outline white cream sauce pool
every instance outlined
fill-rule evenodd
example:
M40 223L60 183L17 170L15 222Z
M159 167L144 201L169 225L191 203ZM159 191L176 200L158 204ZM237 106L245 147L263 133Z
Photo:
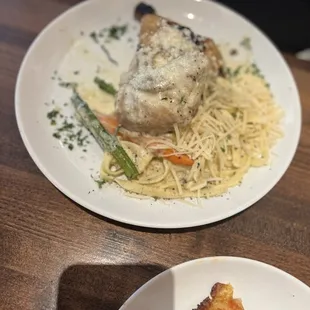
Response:
M102 91L98 87L94 82L94 78L98 77L113 85L116 90L118 87L121 73L127 69L130 61L135 51L136 44L136 40L131 31L132 43L127 43L128 37L121 40L117 40L104 44L109 51L111 57L117 61L118 65L111 63L99 44L95 43L89 35L84 35L74 43L64 58L58 69L58 75L66 82L74 82L78 83L78 91L81 96L89 105L91 109L104 114L109 114L114 112L115 104L115 100L113 96ZM119 58L119 50L123 51L126 56ZM113 55L113 51L117 51L117 55Z

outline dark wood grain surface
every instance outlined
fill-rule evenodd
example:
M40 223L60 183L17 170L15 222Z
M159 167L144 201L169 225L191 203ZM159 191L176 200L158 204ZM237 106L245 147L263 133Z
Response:
M29 156L21 140L16 124L14 110L14 90L16 78L21 61L30 43L41 29L55 17L77 1L63 0L0 0L0 207L0 309L117 309L131 293L153 276L172 266L194 258L218 255L243 256L266 262L283 269L310 285L310 86L310 66L287 55L287 60L298 84L303 108L303 128L299 147L293 162L285 175L270 193L246 211L229 219L213 225L178 231L157 231L136 228L116 223L93 214L78 206L63 195L42 175Z

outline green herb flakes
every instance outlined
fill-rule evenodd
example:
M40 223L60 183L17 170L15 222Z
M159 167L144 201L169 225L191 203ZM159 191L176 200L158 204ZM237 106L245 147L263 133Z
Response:
M230 55L233 56L239 55L238 54L238 50L236 49L231 49L230 51Z
M104 180L100 180L102 179L96 180L94 178L94 180L97 184L99 189L101 189L104 183L105 185L106 181Z
M94 81L98 86L99 88L105 92L114 96L115 96L117 92L113 85L106 82L104 80L97 77L95 77Z
M241 71L242 67L243 66L238 66L232 73L233 77L234 77L238 76Z
M99 43L98 38L96 32L92 31L94 32L91 32L89 36L93 39L94 42Z
M68 131L69 131L75 127L73 123L68 123L66 119L63 123L63 126L57 129L59 132Z
M77 83L69 82L60 82L58 85L61 87L69 89L75 89L77 87Z
M53 109L53 110L47 113L47 114L48 119L52 119L51 120L56 118L59 113L59 111L55 109Z
M260 78L265 79L264 76L261 71L255 63L252 63L251 67L250 65L249 73L250 73Z
M128 27L125 23L125 25L119 26L115 25L111 26L108 30L108 38L118 40L126 33Z
M56 125L56 119L57 117L61 118L65 118L65 119L60 126L56 128L53 134L53 137L59 140L63 143L63 145L67 146L69 150L73 150L75 145L80 147L84 147L83 152L86 152L85 146L86 146L91 143L88 139L89 135L83 133L82 129L77 130L78 127L73 123L68 122L67 117L66 117L61 114L60 114L58 110L54 109L48 113L48 118L51 119L51 125Z
M244 47L246 49L250 51L251 49L252 51L252 47L251 40L249 37L245 37L240 43L240 45Z

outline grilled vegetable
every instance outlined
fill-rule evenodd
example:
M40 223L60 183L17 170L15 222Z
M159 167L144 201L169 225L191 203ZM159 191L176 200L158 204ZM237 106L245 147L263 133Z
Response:
M113 85L105 82L104 80L97 77L95 77L94 81L98 86L99 88L105 92L114 96L115 96L117 92Z
M125 174L128 179L135 179L138 175L138 171L136 167L128 155L122 147L116 137L108 133L88 106L87 103L82 100L75 90L71 100L76 111L81 120L84 125L92 134L95 138L100 147L104 150L109 152L115 159L118 164L123 170Z

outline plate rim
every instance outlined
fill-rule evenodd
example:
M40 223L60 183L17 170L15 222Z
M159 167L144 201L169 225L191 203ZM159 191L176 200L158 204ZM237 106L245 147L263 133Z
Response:
M21 102L19 94L19 90L21 87L22 79L28 59L32 53L40 39L55 25L68 14L72 14L76 10L91 3L100 0L94 0L90 1L84 1L73 6L67 9L52 20L38 33L36 37L30 45L21 63L18 73L15 86L14 99L15 115L19 132L28 153L33 161L46 178L63 194L71 200L82 207L91 211L107 219L133 226L157 229L182 229L207 225L229 218L240 213L249 208L269 193L281 179L287 171L292 162L297 150L300 141L302 126L302 109L300 96L295 79L290 68L282 55L269 37L257 26L245 17L236 11L223 4L207 0L202 1L220 7L225 10L233 13L251 25L256 30L265 37L267 41L271 44L275 52L281 61L289 76L292 82L293 91L295 92L298 103L296 106L296 138L295 143L291 149L291 155L287 159L287 163L283 165L282 172L277 174L273 179L272 183L262 191L257 193L245 203L233 209L228 212L204 219L199 219L186 224L170 223L149 223L143 220L126 219L119 216L114 216L112 212L107 212L103 209L100 210L83 198L78 196L73 192L69 190L55 178L50 170L46 168L41 162L23 129L23 123L20 108ZM189 1L196 1L194 0L186 0Z
M154 282L163 277L169 273L174 273L178 270L189 266L193 264L198 264L202 262L211 262L213 259L216 263L220 263L225 260L226 261L246 263L253 264L257 266L263 267L282 275L288 278L309 291L310 295L310 287L305 283L291 274L280 268L264 262L257 260L245 257L231 256L205 256L207 257L198 258L181 263L173 266L163 271L146 282L135 291L130 296L123 304L119 310L126 310L126 305L135 299L140 293Z

